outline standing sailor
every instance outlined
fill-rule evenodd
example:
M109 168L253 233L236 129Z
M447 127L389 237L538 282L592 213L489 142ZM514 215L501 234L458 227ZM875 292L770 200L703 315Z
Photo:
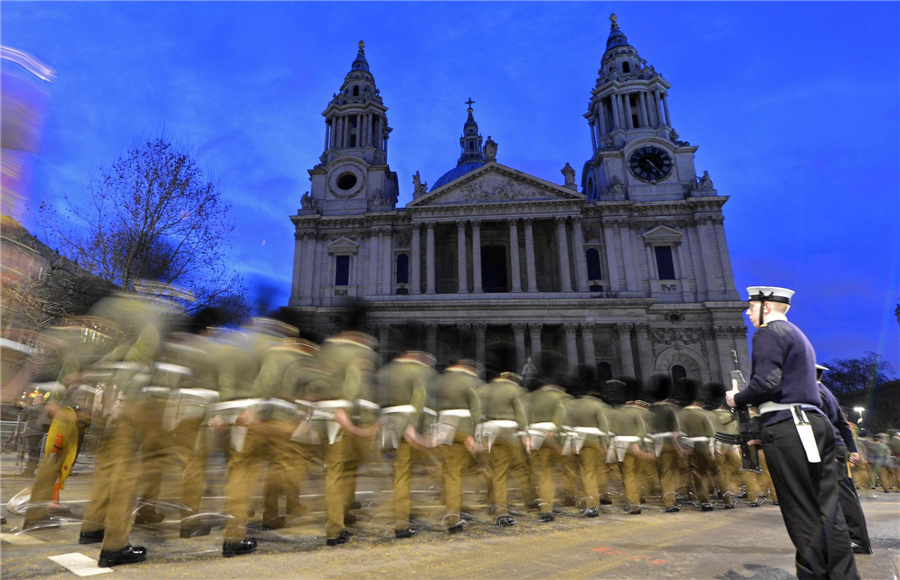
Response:
M785 317L794 291L775 287L749 287L749 307L746 314L757 331L753 338L751 377L746 388L727 392L727 403L732 406L757 405L762 413L760 436L788 533L796 549L796 570L799 578L859 578L845 522L838 501L834 431L829 421L819 410L820 401L815 372L815 353L805 334Z

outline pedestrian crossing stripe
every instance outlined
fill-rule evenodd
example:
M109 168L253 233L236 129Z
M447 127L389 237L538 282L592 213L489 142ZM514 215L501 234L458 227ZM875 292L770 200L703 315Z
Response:
M79 576L89 576L113 572L112 568L100 568L95 559L91 558L84 554L78 552L49 557L50 560L64 567L73 573Z
M13 545L36 545L45 543L45 541L30 535L22 533L18 534L8 533L0 534L1 540Z

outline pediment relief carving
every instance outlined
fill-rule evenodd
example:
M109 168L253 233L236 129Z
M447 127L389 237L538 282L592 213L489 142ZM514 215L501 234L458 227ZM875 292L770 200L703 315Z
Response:
M356 253L361 245L346 237L342 236L327 244L326 248L328 253Z
M682 234L676 230L666 226L659 226L643 234L642 237L646 243L679 243L682 239Z
M585 199L582 195L564 189L560 186L510 170L501 169L495 166L491 166L478 170L476 175L465 177L451 183L437 191L414 201L409 205L413 207L417 206L492 203L499 203L513 201L560 201Z

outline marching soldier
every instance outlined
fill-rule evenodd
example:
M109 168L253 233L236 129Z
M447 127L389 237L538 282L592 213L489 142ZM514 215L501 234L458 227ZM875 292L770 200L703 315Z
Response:
M425 436L417 431L428 395L427 389L436 374L434 370L435 358L427 353L408 349L378 372L378 382L384 397L381 411L382 421L382 444L385 451L393 454L394 533L397 539L410 538L417 531L410 526L410 482L414 455L428 451Z
M599 399L596 372L593 366L581 365L579 369L579 378L575 394L578 398L570 400L566 406L566 433L568 437L565 447L576 458L580 469L585 499L585 508L582 514L591 518L599 516L599 488L597 480L598 465L605 464L606 448L604 442L609 430L605 410L605 404Z
M635 380L617 381L607 381L615 389L619 389L622 395L616 395L628 401L610 414L609 421L610 429L614 434L614 453L622 473L626 502L626 514L639 515L642 511L642 488L645 482L641 462L653 459L654 455L643 450L641 446L647 434L647 425L645 419L645 409L640 400L641 385Z
M441 463L441 477L447 510L448 533L455 534L465 529L465 522L461 520L462 494L462 474L471 461L471 457L477 450L474 438L475 429L481 420L481 407L477 392L482 383L478 376L475 362L467 359L460 359L435 378L433 390L438 418L434 428L434 443L438 446Z
M763 449L781 504L782 515L796 551L796 569L799 578L859 578L838 497L833 428L827 418L819 411L820 398L816 382L814 350L801 330L785 317L794 291L781 288L751 286L747 316L758 330L753 336L752 371L747 388L727 393L729 406L757 406L762 414L760 434Z
M722 492L726 510L735 507L741 484L740 468L742 462L739 449L732 445L715 441L715 455L716 475L719 488ZM739 435L739 426L737 418L727 407L725 401L726 387L720 383L708 383L705 387L707 407L712 409L710 413L710 419L716 432L732 435ZM756 492L750 499L751 490L754 486L748 477L748 498L752 507L758 507Z
M708 414L699 403L699 383L691 379L680 379L676 386L676 398L683 407L678 413L679 424L686 437L690 475L694 496L699 503L702 511L711 511L715 508L710 502L709 492L712 474L714 469L714 453L713 448L715 432Z
M540 521L551 522L555 520L554 507L555 486L553 476L556 466L560 463L562 448L558 439L565 417L565 403L569 398L563 386L566 381L564 374L565 361L557 355L543 353L541 358L547 377L541 387L527 395L525 405L528 413L529 431L529 439L526 443L531 452L535 472L538 479L538 493L540 501Z
M533 484L522 444L517 437L517 433L527 433L527 422L523 399L526 393L520 383L521 377L515 373L515 349L508 344L503 343L492 346L491 352L493 359L490 368L491 373L496 375L491 381L478 390L484 421L481 425L481 444L486 456L492 494L492 504L496 506L496 522L498 526L507 527L515 524L515 519L508 513L507 488L507 478L511 470L518 479L527 506L533 505L535 500Z
M664 504L666 513L676 513L680 511L680 507L676 503L680 468L684 452L679 441L679 428L678 413L681 409L674 400L670 398L672 389L671 379L666 375L657 375L651 378L651 387L652 394L656 400L650 407L652 417L651 434Z

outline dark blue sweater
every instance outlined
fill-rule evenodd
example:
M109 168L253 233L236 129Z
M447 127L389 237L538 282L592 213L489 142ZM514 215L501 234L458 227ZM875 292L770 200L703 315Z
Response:
M821 398L821 403L820 407L825 415L831 422L834 428L836 437L836 445L847 447L851 453L857 452L852 432L846 420L843 416L840 409L839 403L831 391L821 383L817 383Z
M799 403L819 408L821 404L816 378L815 353L809 341L799 328L787 320L776 320L759 328L753 338L752 368L748 386L737 394L734 399L738 406L750 405L756 406L769 401L782 404ZM791 418L791 412L786 410L763 414L762 424L767 425Z

